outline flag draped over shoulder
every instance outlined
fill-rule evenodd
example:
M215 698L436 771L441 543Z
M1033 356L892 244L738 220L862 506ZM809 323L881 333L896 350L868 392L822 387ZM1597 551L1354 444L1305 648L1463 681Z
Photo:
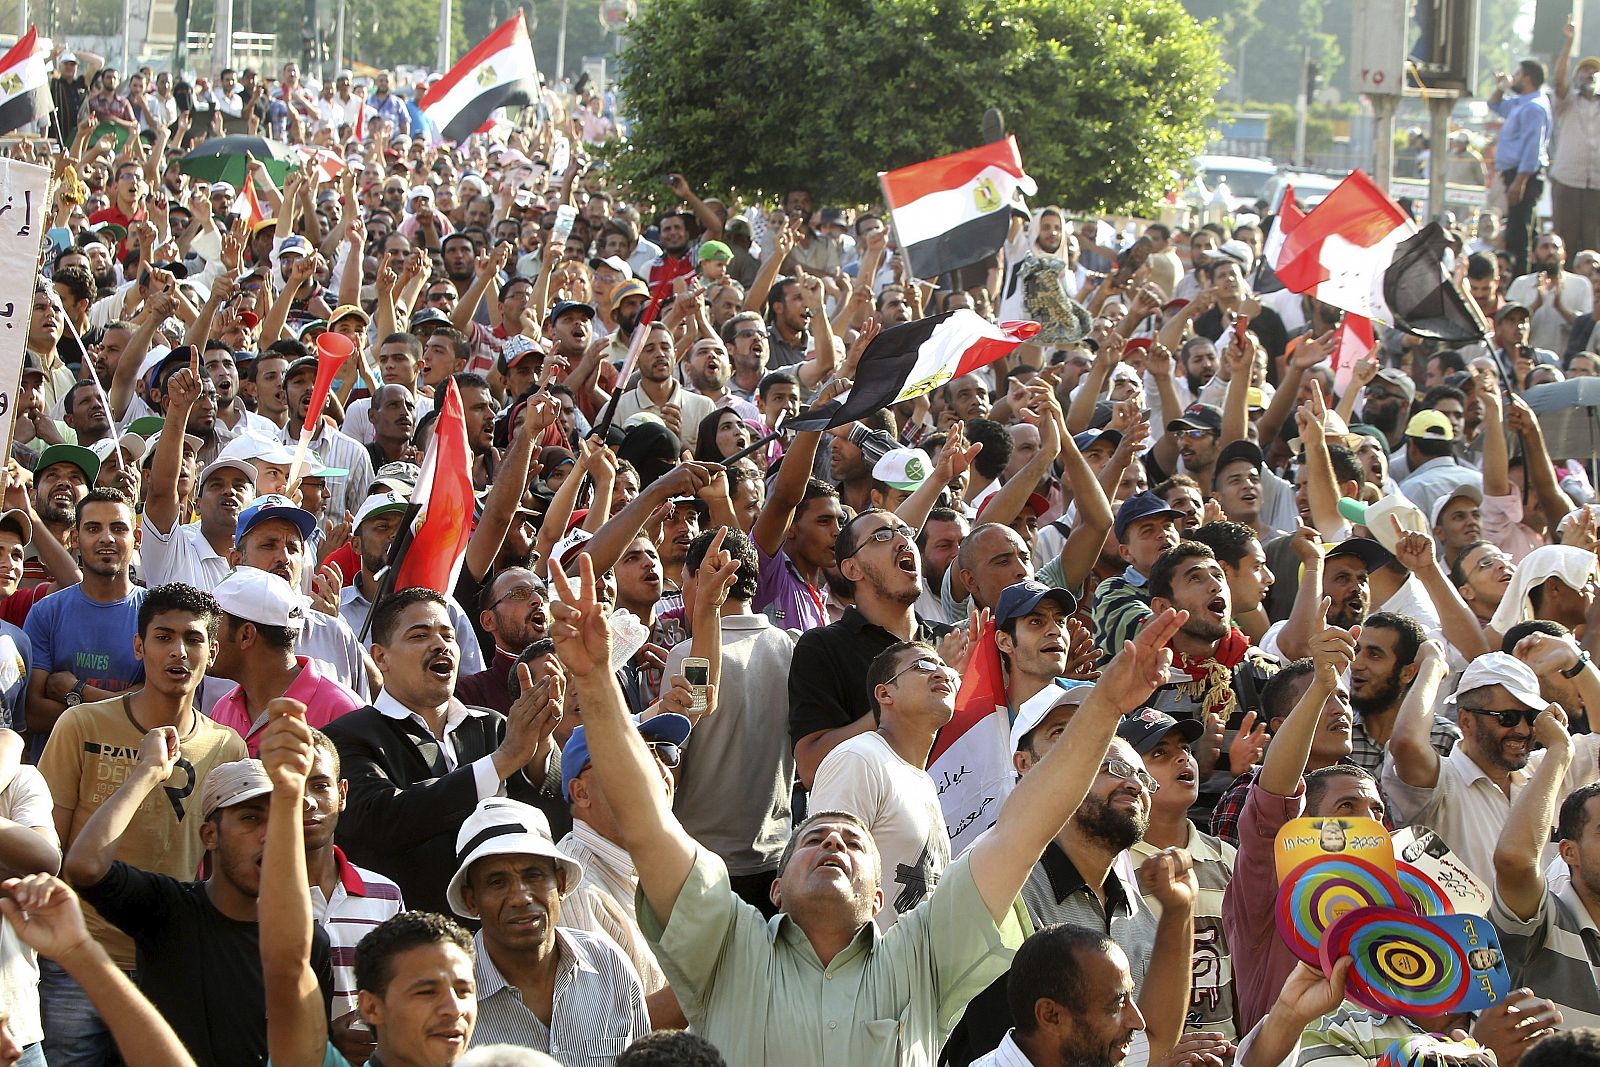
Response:
M1010 739L1011 724L1005 685L1005 675L995 638L995 625L991 619L983 629L960 682L953 718L940 732L930 757L928 772L936 786L951 845L951 859L956 858L996 821L999 808L1014 786L1015 774L1011 760Z
M1282 241L1269 244L1265 253L1277 276L1289 290L1298 293L1313 292L1317 300L1376 322L1387 323L1413 334L1455 342L1479 340L1488 330L1480 312L1459 292L1444 267L1445 236L1436 222L1420 230L1409 215L1360 170L1351 173L1316 207L1299 219L1281 219Z
M881 332L864 352L850 391L787 422L786 427L798 430L821 430L852 422L882 408L926 394L951 379L994 362L1039 332L1039 324L1031 322L990 323L969 309L959 309L943 315L907 322Z
M49 40L39 38L36 27L30 27L28 31L0 60L0 134L10 133L45 117L54 109L49 89Z
M1014 136L1001 141L879 174L880 181L893 218L896 235L917 277L930 278L977 262L998 252L1006 241L1013 207L1023 208L1020 194L1034 188L1024 172Z
M475 47L430 88L419 104L423 114L437 126L444 141L461 142L487 123L497 108L528 105L538 100L538 74L524 15L520 10Z

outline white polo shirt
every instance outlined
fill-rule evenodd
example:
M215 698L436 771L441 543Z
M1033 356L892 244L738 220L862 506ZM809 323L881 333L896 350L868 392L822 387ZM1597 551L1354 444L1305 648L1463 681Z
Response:
M142 567L141 572L145 585L150 588L173 582L181 582L203 590L211 590L224 579L231 569L227 559L215 551L202 534L199 522L177 525L170 533L162 534L146 515L141 517L142 540L140 546Z

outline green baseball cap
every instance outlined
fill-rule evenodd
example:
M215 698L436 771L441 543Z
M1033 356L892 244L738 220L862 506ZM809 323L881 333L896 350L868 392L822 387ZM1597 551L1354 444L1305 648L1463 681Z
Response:
M91 485L96 481L100 467L99 458L88 448L80 445L63 443L48 446L41 453L36 464L36 470L40 472L57 463L66 463L76 466L84 473L86 481Z
M727 261L733 259L733 252L728 245L721 241L713 240L702 243L699 248L697 256L697 262L704 262L709 260L718 261Z

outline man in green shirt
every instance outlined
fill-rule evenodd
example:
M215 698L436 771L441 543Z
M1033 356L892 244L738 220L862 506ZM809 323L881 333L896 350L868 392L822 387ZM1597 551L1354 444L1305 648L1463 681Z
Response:
M618 817L619 834L640 873L639 921L694 1029L741 1067L857 1064L932 1067L942 1042L968 1001L1004 971L1026 932L1019 892L1044 849L1083 800L1099 770L1121 714L1140 706L1164 676L1171 656L1165 647L1185 617L1169 610L1153 618L1107 667L1061 739L1008 798L993 829L948 869L933 894L883 935L871 920L884 903L879 856L869 832L853 814L817 812L798 827L782 859L771 897L781 913L769 923L733 893L724 864L693 841L673 816L652 759L630 719L610 667L611 637L586 556L577 584L555 573L550 632L582 707L594 770ZM731 582L736 570L717 539L702 565ZM1172 878L1193 895L1195 882L1184 858Z

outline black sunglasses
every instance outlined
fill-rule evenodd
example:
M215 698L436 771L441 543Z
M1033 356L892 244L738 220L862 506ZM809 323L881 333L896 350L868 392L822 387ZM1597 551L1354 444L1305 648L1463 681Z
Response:
M1540 710L1523 709L1497 710L1468 708L1462 709L1475 714L1494 718L1502 728L1509 729L1516 727L1520 722L1532 726L1540 713Z

